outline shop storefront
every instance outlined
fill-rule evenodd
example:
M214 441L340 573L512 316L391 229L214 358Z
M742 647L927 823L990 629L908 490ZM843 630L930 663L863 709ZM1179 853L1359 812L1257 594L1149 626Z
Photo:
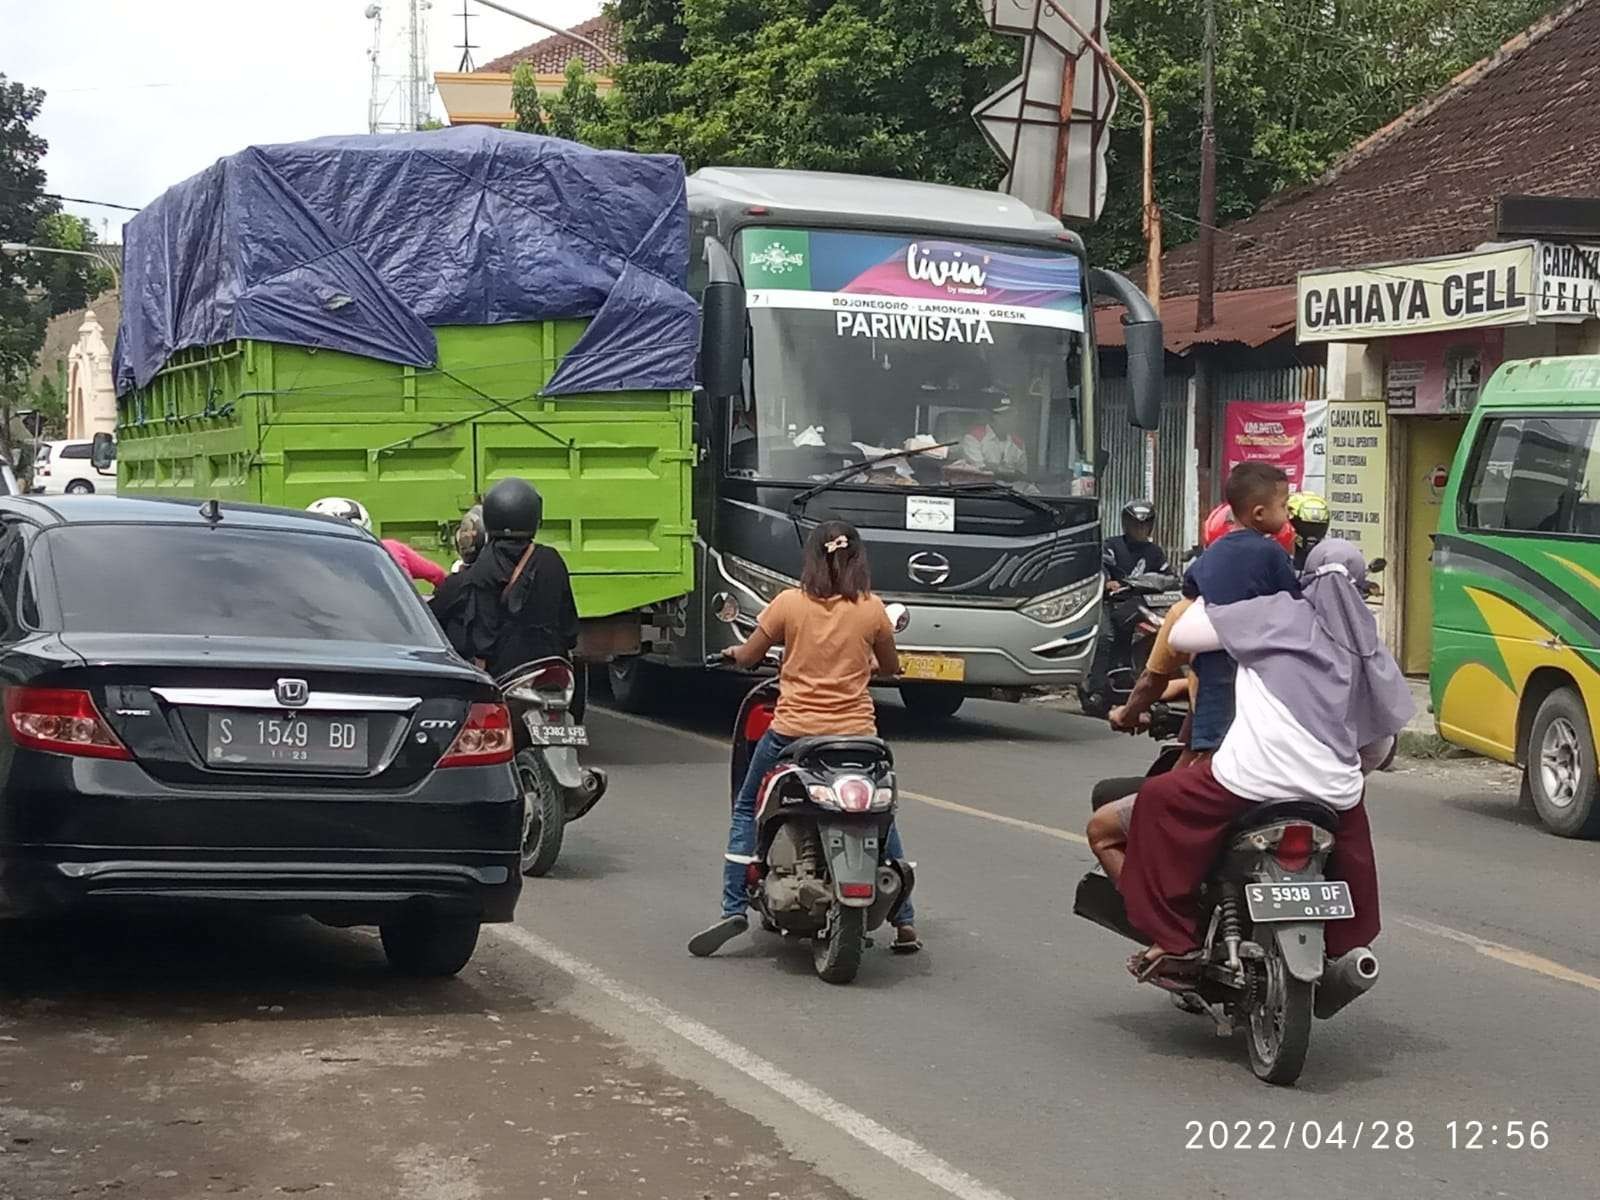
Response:
M1471 254L1342 270L1305 272L1298 278L1298 341L1341 344L1365 360L1367 385L1361 398L1330 402L1326 454L1326 494L1334 513L1333 532L1359 540L1369 558L1380 554L1388 560L1384 622L1395 652L1408 674L1426 674L1431 656L1432 598L1431 559L1442 494L1467 420L1483 385L1503 361L1600 350L1600 249L1528 241L1485 247Z

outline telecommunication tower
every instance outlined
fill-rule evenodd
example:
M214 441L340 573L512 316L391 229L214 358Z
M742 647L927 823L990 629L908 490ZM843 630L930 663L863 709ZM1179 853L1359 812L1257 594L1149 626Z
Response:
M374 27L369 57L370 61L369 132L415 131L430 118L434 87L428 67L428 14L431 7L429 0L376 0L368 5L364 13Z

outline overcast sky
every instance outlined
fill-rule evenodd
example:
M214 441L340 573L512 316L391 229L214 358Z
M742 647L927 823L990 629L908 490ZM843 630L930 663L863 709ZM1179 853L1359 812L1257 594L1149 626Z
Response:
M372 26L364 15L368 0L0 0L0 73L48 92L37 129L51 144L46 162L52 192L141 206L170 185L249 144L297 140L326 134L366 132ZM468 2L478 64L547 36L535 27ZM461 0L435 0L429 14L431 70L454 70L460 60ZM507 5L566 28L598 14L602 0L507 0ZM66 207L90 219L107 240L120 241L120 223L132 214L81 205ZM403 24L404 0L385 0L385 23L390 42ZM398 47L391 45L389 59L398 70ZM435 116L445 115L435 98Z

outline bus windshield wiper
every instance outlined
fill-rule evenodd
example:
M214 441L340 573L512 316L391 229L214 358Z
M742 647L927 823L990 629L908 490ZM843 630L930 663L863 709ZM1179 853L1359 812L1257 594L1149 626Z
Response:
M900 450L872 457L844 468L827 476L810 487L796 494L790 501L791 510L798 512L812 498L835 485L861 474L882 463L951 448L961 443L953 442Z
M1034 497L1016 490L1012 485L996 480L982 480L964 483L949 484L927 490L935 494L970 494L1010 498L1050 519L1053 525L1060 528L1065 516L1057 509Z

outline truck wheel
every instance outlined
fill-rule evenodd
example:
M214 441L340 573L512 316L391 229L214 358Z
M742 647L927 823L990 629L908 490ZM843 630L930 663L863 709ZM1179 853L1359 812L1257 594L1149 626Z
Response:
M817 974L824 982L837 985L848 984L856 978L863 955L865 940L865 909L847 908L835 903L828 935L824 940L820 938L813 943L814 966Z
M939 720L952 718L964 704L965 696L958 690L949 686L904 684L899 688L903 704L914 716Z
M1541 822L1553 833L1561 837L1592 838L1600 835L1600 790L1597 786L1596 750L1589 718L1581 697L1571 688L1558 688L1544 700L1533 719L1525 755L1527 788Z
M524 876L543 877L553 868L559 856L564 836L565 816L564 799L557 781L537 751L523 751L516 757L516 771L524 805L521 851L521 869Z
M445 915L417 910L380 925L381 939L387 958L394 969L404 974L420 977L447 977L456 975L473 956L479 933L479 923L476 918Z
M654 701L655 667L638 655L616 659L609 664L608 673L612 696L617 706L625 712L640 714L650 711Z

